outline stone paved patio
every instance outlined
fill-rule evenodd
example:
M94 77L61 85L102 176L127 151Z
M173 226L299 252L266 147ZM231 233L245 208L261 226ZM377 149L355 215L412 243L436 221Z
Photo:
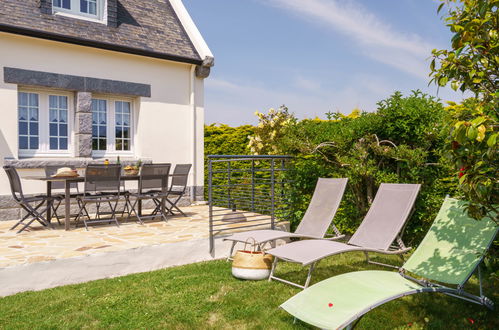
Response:
M23 232L19 234L9 229L16 221L0 221L0 268L36 263L116 251L121 251L148 246L202 239L208 239L209 233L208 225L209 209L205 204L201 206L191 206L181 208L189 217L175 216L169 217L169 221L151 220L142 225L132 220L128 222L121 221L121 225L118 229L115 225L99 225L91 226L87 232L83 226L66 232L62 226L56 226L56 230L47 230L36 224L33 230ZM243 224L229 224L235 230ZM262 216L262 222L269 217ZM267 224L259 228L269 227ZM258 220L258 217L251 220Z

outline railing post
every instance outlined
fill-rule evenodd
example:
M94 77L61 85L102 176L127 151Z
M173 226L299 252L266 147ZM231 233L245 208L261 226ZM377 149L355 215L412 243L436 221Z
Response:
M232 208L231 201L231 161L229 160L227 169L228 177L227 176L228 180L227 200L227 208Z
M256 160L252 159L251 170L251 211L254 212L255 210L254 200L255 198L255 161Z
M285 182L284 178L285 164L285 159L281 159L281 165L279 171L279 178L278 178L280 186L279 198L277 204L278 202L278 208L280 211L281 218L286 217L284 218L288 218L289 215L288 215L284 213L286 208L284 207L286 206L285 197L284 191L285 191Z
M275 229L275 160L273 157L271 160L271 229Z
M208 187L209 219L209 251L213 258L215 254L215 248L213 230L213 204L212 191L213 187L212 180L213 173L212 168L212 159L208 159Z

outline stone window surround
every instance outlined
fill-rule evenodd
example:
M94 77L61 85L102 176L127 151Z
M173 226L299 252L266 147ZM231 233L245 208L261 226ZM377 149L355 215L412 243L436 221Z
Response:
M151 85L128 82L86 77L60 74L6 67L4 67L4 82L25 86L45 87L52 88L61 89L75 92L74 132L75 132L73 143L76 157L92 159L92 115L91 111L92 93L110 94L130 96L134 96L151 97ZM48 165L47 161L43 162L43 166L38 165L39 160L32 160L30 163L25 160L6 160L5 165L13 161L20 162L15 165L21 168L38 168ZM68 160L63 160L67 164Z

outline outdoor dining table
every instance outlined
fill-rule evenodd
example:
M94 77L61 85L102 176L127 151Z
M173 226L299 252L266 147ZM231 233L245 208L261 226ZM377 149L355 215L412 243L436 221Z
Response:
M52 196L52 182L64 182L64 189L65 211L64 221L65 223L65 230L70 230L70 208L71 204L70 198L71 194L70 190L72 183L84 182L85 179L84 176L68 177L62 177L40 176L27 176L22 179L45 181L47 185L47 195L48 197ZM140 175L122 175L121 178L122 181L137 181L140 179ZM51 212L50 208L47 208L47 220L50 221L51 217ZM141 212L141 201L139 199L138 211L140 215ZM163 198L162 203L162 208L164 211L164 206L165 202Z

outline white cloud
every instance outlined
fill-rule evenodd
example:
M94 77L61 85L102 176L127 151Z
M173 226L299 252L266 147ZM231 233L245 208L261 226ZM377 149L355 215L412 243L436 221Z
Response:
M388 96L395 88L381 78L367 75L358 75L342 88L336 89L325 87L308 92L296 93L292 91L284 91L278 86L265 86L260 82L239 82L223 78L210 77L206 82L206 123L218 122L233 125L240 125L246 123L256 124L256 118L253 114L256 110L265 112L271 107L276 108L283 104L289 107L290 111L294 113L300 118L313 118L317 116L324 118L324 114L329 111L340 111L348 114L353 108L358 107L367 111L373 111L377 101Z
M351 38L358 46L363 54L373 59L420 78L427 79L428 66L425 62L433 47L416 34L397 31L387 23L381 20L364 7L352 0L262 0L262 3L269 5L297 14L297 16L341 32Z
M301 89L307 90L310 91L316 91L320 90L321 86L321 83L312 79L306 78L302 76L296 76L294 82L295 86Z

